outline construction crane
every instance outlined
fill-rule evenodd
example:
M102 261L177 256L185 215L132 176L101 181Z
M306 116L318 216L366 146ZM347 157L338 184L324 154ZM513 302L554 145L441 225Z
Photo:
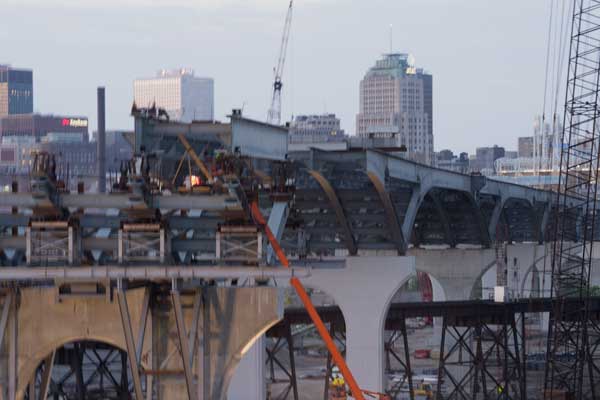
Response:
M284 27L282 38L280 46L278 62L276 68L274 68L274 74L273 93L271 105L267 117L267 122L276 125L281 125L281 92L283 84L282 79L286 57L287 47L291 28L293 5L293 0L290 1L286 17Z
M552 255L552 284L551 293L555 304L550 315L544 399L600 399L600 369L594 363L594 352L597 345L591 339L599 336L598 326L589 311L590 277L593 244L596 225L596 206L598 198L598 187L597 176L599 167L600 121L599 97L600 89L600 0L573 0L573 6L563 131L557 208L554 226L554 243ZM576 229L577 220L583 229ZM576 306L567 306L567 299Z

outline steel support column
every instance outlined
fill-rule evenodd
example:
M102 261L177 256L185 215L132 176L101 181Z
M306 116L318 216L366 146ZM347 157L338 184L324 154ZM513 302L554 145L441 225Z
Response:
M194 398L192 366L188 339L185 324L180 294L175 281L171 292L172 299L178 334L179 348L180 348L187 389L188 399L191 400Z
M46 400L49 392L55 355L55 350L44 360L44 369L41 380L40 384L39 399L42 400Z
M17 344L18 338L18 320L17 316L18 310L16 298L11 303L8 323L7 327L8 331L8 380L8 400L16 400L18 381L18 373L17 369L18 355L18 348Z
M268 225L271 231L277 240L280 241L284 231L289 211L288 202L277 201L273 203L273 205L269 217L268 221ZM267 252L267 263L272 264L275 254L273 249L271 245L269 244Z
M298 392L298 388L297 381L295 360L294 351L294 345L293 336L291 330L291 324L288 323L287 326L286 333L288 345L288 351L290 363L291 381L293 396L294 400L299 400Z
M489 221L488 230L489 236L492 242L496 240L496 229L501 217L504 206L507 200L503 198L497 198Z
M193 360L196 348L197 340L198 329L200 321L201 316L202 298L201 293L198 289L194 297L193 310L193 316L192 325L190 329L189 335L189 352L191 360ZM193 361L191 363L193 366Z
M403 237L405 238L407 244L411 242L412 236L412 232L418 211L422 203L424 198L432 187L428 186L423 186L422 184L418 184L413 186L411 197L405 213L404 220L402 226Z
M0 316L0 348L1 348L5 334L9 318L13 296L13 292L9 292L4 298L4 302Z
M132 328L129 310L126 297L126 293L122 286L124 282L118 281L117 295L124 334L129 362L135 391L136 399L143 399L143 395L139 370L139 365L137 361L136 350Z
M141 363L141 360L146 329L148 313L149 313L150 296L151 288L146 288L144 294L142 305L142 309L138 331L138 336L136 352L136 357L138 364Z

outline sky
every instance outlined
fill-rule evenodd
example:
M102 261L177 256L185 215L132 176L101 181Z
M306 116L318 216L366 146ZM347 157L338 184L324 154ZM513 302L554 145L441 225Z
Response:
M359 83L365 73L383 53L389 52L391 23L393 51L412 53L418 65L434 75L434 143L436 151L447 148L473 153L476 147L498 144L516 150L517 137L531 135L534 116L542 112L544 96L544 72L550 0L295 0L291 35L283 81L282 104L284 121L298 114L337 113L347 133L354 133ZM36 112L88 116L93 130L96 125L96 86L105 86L107 93L107 129L132 129L133 121L129 114L133 97L133 79L153 76L162 68L193 67L197 76L207 76L215 79L215 117L221 120L234 108L243 108L246 116L264 121L270 104L273 78L288 0L0 0L0 62L34 70L34 108Z

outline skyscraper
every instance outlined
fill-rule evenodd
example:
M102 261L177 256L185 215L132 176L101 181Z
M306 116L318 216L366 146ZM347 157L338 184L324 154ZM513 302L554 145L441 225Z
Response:
M356 118L356 131L359 136L376 137L392 137L396 138L398 146L405 145L407 149L408 157L423 163L432 164L434 159L433 146L433 135L432 76L421 68L416 68L412 55L399 53L385 54L382 59L376 61L375 66L371 67L360 82L359 107L359 112Z
M214 82L212 78L205 78L195 77L193 71L189 69L180 69L178 70L162 70L153 78L138 79L134 81L134 100L137 106L143 108L150 107L154 104L158 107L166 110L171 119L189 123L194 120L203 121L214 121Z
M31 70L18 69L10 67L9 65L0 65L0 117L9 115L22 114L28 114L33 113L33 74Z

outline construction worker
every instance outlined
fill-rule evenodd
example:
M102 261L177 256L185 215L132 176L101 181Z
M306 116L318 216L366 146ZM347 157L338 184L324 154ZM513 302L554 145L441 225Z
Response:
M347 393L346 388L345 381L339 370L337 366L334 366L332 370L331 381L329 395L330 400L347 400Z
M500 396L502 395L504 391L504 387L503 383L500 383L497 388L497 392Z

